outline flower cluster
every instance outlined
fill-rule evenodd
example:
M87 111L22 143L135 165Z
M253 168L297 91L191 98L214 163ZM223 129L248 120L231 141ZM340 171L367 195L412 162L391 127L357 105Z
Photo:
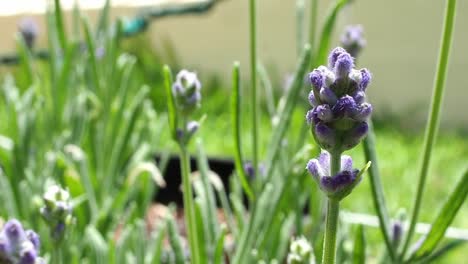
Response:
M371 104L365 102L365 91L371 79L371 73L366 69L354 70L354 60L352 56L342 48L338 47L333 50L329 56L329 67L321 66L314 70L309 74L309 78L312 88L308 99L313 108L307 113L306 117L307 121L318 144L324 149L334 153L341 153L346 150L353 148L366 136L368 129L367 119L371 115L372 109Z
M24 230L20 222L16 219L12 219L6 223L0 233L0 263L17 264L35 264L44 263L40 257L39 259L40 240L38 235L33 230Z
M41 215L49 227L51 232L51 236L55 241L59 241L65 236L66 227L73 223L73 218L72 213L73 207L70 200L70 194L65 190L56 185L53 185L48 188L43 197L44 205L40 210Z
M330 165L330 153L323 151L318 158L309 160L306 167L309 173L313 176L314 180L318 183L321 190L330 197L340 200L349 194L356 185L360 182L362 173L358 170L353 168L353 162L351 157L346 155L341 156L340 172L338 174L331 176Z
M187 118L194 110L200 106L201 96L201 84L197 77L196 73L185 70L181 70L177 75L175 81L172 86L172 91L175 101L177 109L182 114L184 123L182 124L183 128L181 129L177 129L177 139L181 142L188 142L192 135L197 131L199 127L199 123L196 121L188 121L187 123Z
M288 253L287 262L289 264L311 264L315 263L315 261L312 247L305 237L299 237L291 242L290 248L290 252Z
M363 36L363 30L364 32L362 25L349 25L345 27L345 30L341 37L341 43L344 49L347 51L355 58L359 55L360 51L366 46L366 41Z

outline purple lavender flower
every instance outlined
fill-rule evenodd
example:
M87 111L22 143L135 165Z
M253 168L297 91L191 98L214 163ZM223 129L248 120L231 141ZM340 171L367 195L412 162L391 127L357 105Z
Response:
M340 171L335 175L331 175L330 168L330 155L327 151L323 151L318 158L309 160L306 167L308 171L319 185L320 189L326 193L330 197L337 199L341 199L349 194L354 187L360 182L362 173L357 169L353 169L353 162L350 156L345 155L341 156L341 164Z
M181 70L177 75L174 83L172 87L173 94L176 100L177 105L179 109L186 113L190 113L200 105L201 95L200 91L201 87L201 84L197 77L196 73L185 70Z
M349 52L352 56L356 58L359 54L362 49L366 46L366 41L363 36L364 31L362 25L348 25L347 27L346 25L344 32L341 37L341 43L345 50Z
M30 230L25 231L21 223L17 219L12 219L5 224L0 232L0 263L11 263L28 264L41 263L41 259L38 257L40 244L39 236L34 231Z
M324 149L336 153L340 153L354 147L366 136L368 128L367 121L372 112L372 105L365 101L366 97L365 92L371 80L371 73L366 69L358 70L354 69L354 59L345 49L338 47L331 51L328 59L329 63L328 67L321 66L314 70L309 75L309 79L312 86L308 99L313 108L307 112L306 119L317 142ZM343 180L346 177L342 175Z
M24 18L19 22L18 26L18 30L24 42L29 49L32 49L39 34L39 28L37 22L31 18L27 17L29 18Z

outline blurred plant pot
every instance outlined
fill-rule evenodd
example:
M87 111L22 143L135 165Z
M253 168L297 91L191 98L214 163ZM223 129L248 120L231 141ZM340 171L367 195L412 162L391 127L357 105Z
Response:
M164 204L174 203L178 206L183 207L183 199L182 192L180 188L181 184L180 161L179 156L174 154L169 157L165 170L161 172L163 175L166 182L166 187L158 190L153 201ZM218 174L223 183L224 186L227 191L229 190L229 178L234 170L234 161L227 158L208 157L208 163L210 170ZM190 157L190 163L191 171L198 171L198 165L195 157ZM159 164L163 158L161 154L155 154L155 161Z

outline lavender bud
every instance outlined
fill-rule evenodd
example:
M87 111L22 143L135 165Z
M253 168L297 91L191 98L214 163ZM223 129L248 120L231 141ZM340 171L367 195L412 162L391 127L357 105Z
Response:
M310 243L304 237L300 237L294 240L293 240L290 246L290 250L288 254L287 261L288 264L300 264L304 263L310 264L315 263L315 261L313 253L313 249Z
M317 159L312 159L307 163L306 168L311 175L316 179L318 179L324 175L325 175L325 172L324 172L322 167Z
M36 249L35 251L34 247L31 242L28 241L22 244L22 249L20 253L20 259L19 264L33 264L36 262L37 254Z
M368 129L368 124L365 122L361 122L353 127L347 134L344 138L342 146L342 150L348 150L354 147L359 144L360 141L367 135Z
M401 222L402 221L396 220L392 225L392 239L394 244L397 245L398 245L401 240L403 232L403 226Z
M181 110L186 112L190 112L200 105L201 98L200 88L201 90L201 84L197 77L196 73L185 70L181 70L177 75L176 80L172 87L172 91L174 96L176 100L177 105Z
M330 54L328 60L328 66L330 69L334 69L335 68L335 64L340 54L347 53L346 50L340 47L336 47Z
M339 55L335 63L334 71L337 78L345 78L347 77L354 66L354 61L350 54L346 52Z
M346 171L352 171L353 169L353 161L351 157L347 155L342 155L341 158L341 170Z
M316 69L310 73L309 74L309 80L310 82L317 91L322 87L324 83L323 82L323 78L322 73L321 71Z
M335 131L325 124L321 122L319 122L315 127L315 134L317 141L322 147L324 149L331 149L335 147L336 143L336 135Z
M192 136L199 128L199 123L195 121L190 121L187 125L187 130Z
M310 125L315 122L316 118L315 114L313 110L309 110L306 114L306 120L309 125Z
M361 104L365 102L366 96L365 92L363 91L358 91L353 97L355 102L357 103L355 104Z
M332 89L325 87L324 87L320 89L320 95L319 93L320 99L320 100L331 105L334 105L337 101L338 100L336 95L335 94L332 90Z
M244 169L245 173L248 177L253 178L255 175L255 170L252 163L250 162L245 162L244 165Z
M71 199L70 194L59 186L54 185L49 187L48 187L43 197L44 202L45 206L41 208L40 212L42 216L46 223L49 227L51 238L57 241L61 240L65 234L65 227L73 221L72 212L73 208L70 199Z
M33 244L36 251L39 251L40 247L40 239L38 235L32 230L27 230L26 232L26 236L29 241Z
M370 116L372 112L372 105L368 103L362 103L357 109L352 118L357 121L366 121Z
M352 56L356 58L361 50L366 45L366 41L363 36L363 29L362 25L348 25L345 29L344 33L341 37L341 43L345 50L347 50Z
M353 97L347 95L342 97L341 97L333 107L332 109L334 117L338 117L349 116L353 114L354 114L357 109L357 106L353 98Z
M329 87L336 81L336 77L333 71L329 70L327 67L323 66L319 66L317 69L321 71L322 73L323 78L324 82L324 86Z
M2 260L2 257L9 256L7 255L11 254L11 246L7 237L2 233L1 235L0 233L0 260Z
M359 88L363 91L365 91L370 82L372 77L370 71L367 69L365 68L360 70L362 75L362 77L361 81L359 85Z
M333 118L333 114L329 106L330 105L320 105L315 108L315 112L317 116L317 118L323 121L327 122L332 120Z
M320 181L320 185L321 189L328 193L335 193L339 192L345 188L345 187L349 186L353 183L356 178L358 171L356 170L354 171L342 171L333 177L329 176L322 177Z
M316 100L315 97L314 92L315 91L311 90L308 96L308 100L310 104L310 105L314 107L318 105Z
M18 31L20 32L22 39L23 37L24 42L29 49L32 49L39 33L39 28L37 22L31 18L24 18L19 22L18 27Z
M25 237L25 233L23 228L21 224L18 220L14 219L12 219L5 224L4 228L5 234L10 241L14 243L18 241L23 240Z

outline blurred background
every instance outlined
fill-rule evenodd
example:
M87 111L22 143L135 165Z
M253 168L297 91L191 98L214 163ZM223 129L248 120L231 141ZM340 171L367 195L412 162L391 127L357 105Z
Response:
M360 0L348 6L346 11L339 18L332 45L337 45L339 36L346 24L360 24L364 26L367 45L358 63L370 69L374 75L373 84L369 92L377 113L397 115L404 126L418 127L423 125L430 98L442 24L442 17L444 6L444 0L425 1L421 0ZM196 70L202 75L215 74L222 79L229 80L230 66L234 60L239 60L244 67L248 67L248 1L232 0L223 0L207 13L200 15L177 16L160 19L150 24L146 37L150 44L145 47L161 49L170 45L183 66ZM294 69L297 52L296 35L295 1L273 0L260 0L258 18L259 58L275 74L271 76L280 85ZM450 128L459 128L466 129L468 125L468 116L464 108L468 94L468 79L466 73L468 66L468 35L463 27L468 25L468 1L460 1L459 5L449 71L446 95L444 100L442 122ZM15 1L2 1L0 12L1 36L0 53L9 53L15 50L14 34L21 19L25 17L31 17L39 23L41 33L38 46L46 47L45 20L42 15L47 5L46 0L17 0ZM141 10L177 3L197 2L193 0L113 0L112 17L132 17ZM95 21L97 14L97 10L103 6L104 0L78 0L80 7ZM319 15L320 24L328 9L327 1L321 1ZM61 1L69 15L75 1ZM309 1L305 1L306 17L310 8L307 5ZM307 37L307 24L303 29Z

